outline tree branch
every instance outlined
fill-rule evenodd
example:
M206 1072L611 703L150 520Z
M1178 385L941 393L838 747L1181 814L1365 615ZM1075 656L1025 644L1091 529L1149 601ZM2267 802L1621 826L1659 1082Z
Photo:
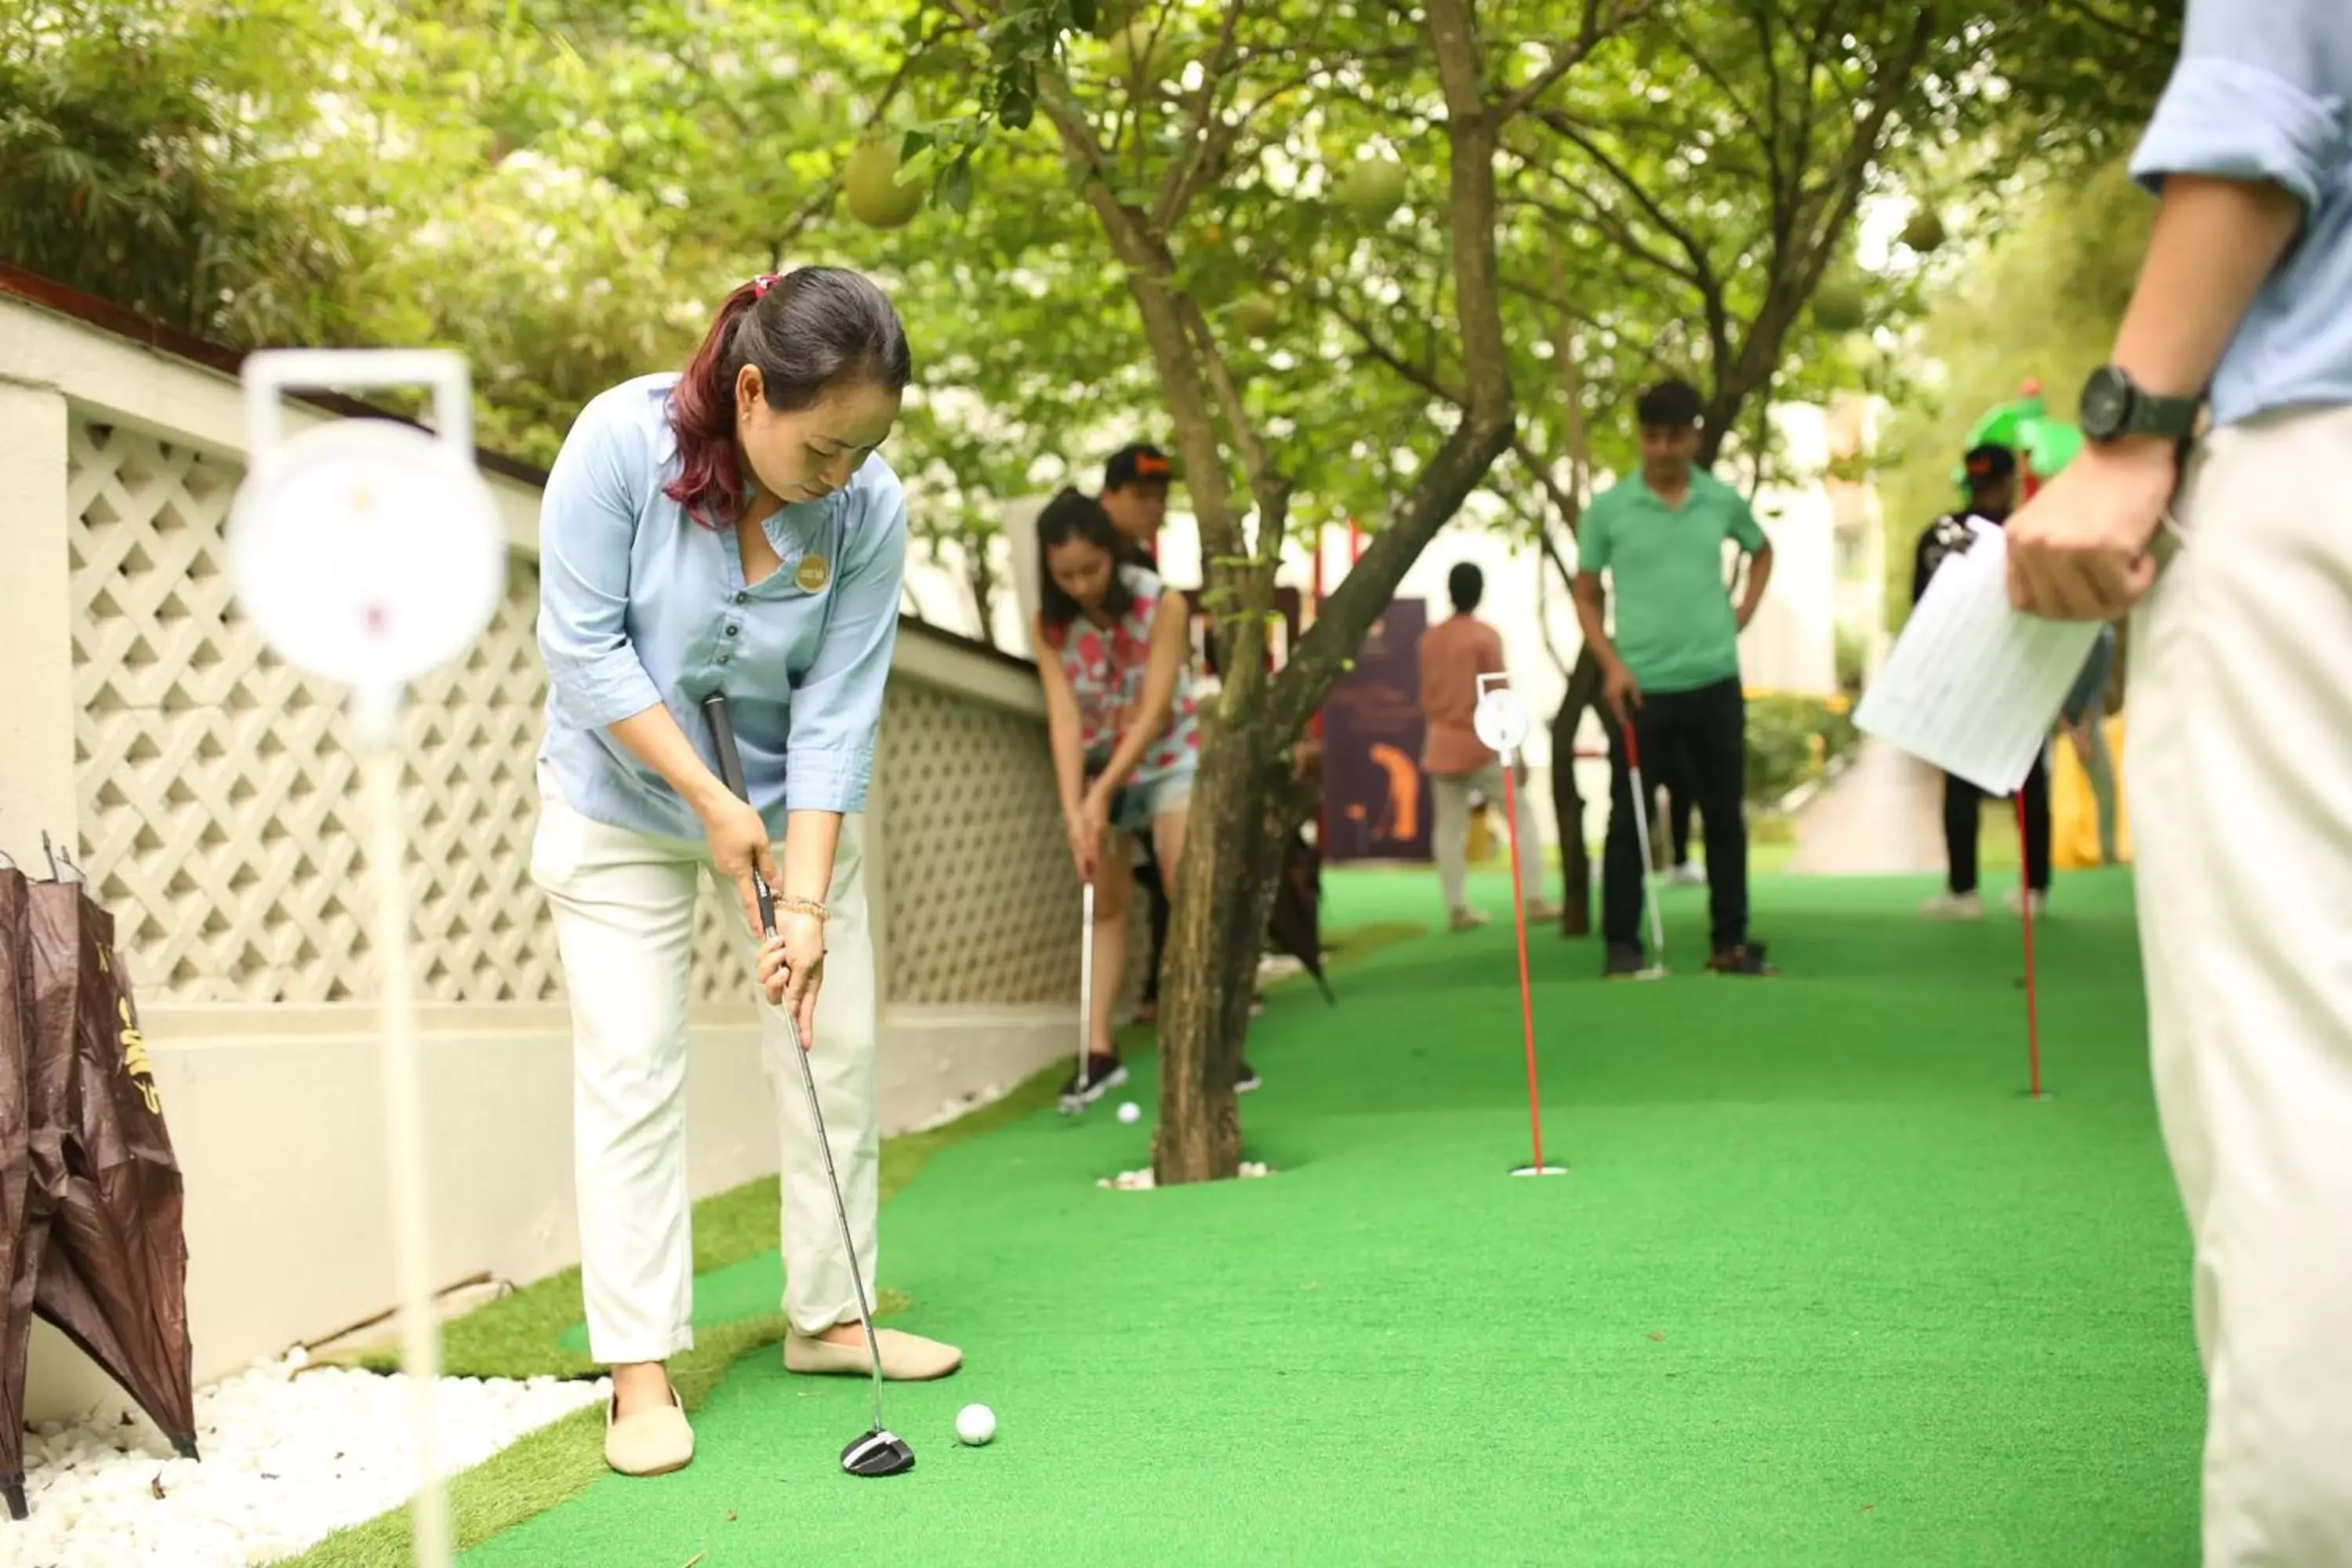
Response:
M1366 352L1411 384L1457 408L1467 407L1467 394L1444 384L1433 370L1412 364L1381 341L1369 325L1335 300L1326 297L1321 302L1360 338Z
M1368 551L1328 598L1268 694L1268 719L1276 743L1286 744L1301 729L1413 561L1510 444L1517 422L1500 307L1501 289L1496 235L1495 130L1485 97L1479 49L1468 0L1425 0L1424 14L1446 106L1452 181L1446 213L1467 401L1460 418Z
M1601 14L1603 0L1585 0L1582 21L1574 42L1556 47L1550 59L1526 84L1505 99L1496 109L1494 122L1498 129L1531 108L1559 80L1585 59L1602 38L1621 30L1650 11L1655 0L1627 0L1616 7L1604 23Z
M1168 233L1188 206L1200 172L1214 165L1239 130L1241 122L1220 112L1220 99L1230 85L1238 86L1237 76L1232 69L1236 34L1246 0L1228 0L1217 38L1196 103L1182 132L1181 151L1169 163L1159 200L1151 218L1158 232Z
M1786 177L1774 138L1769 134L1758 116L1741 98L1726 74L1699 48L1693 30L1677 23L1675 33L1686 57L1716 88L1761 150L1766 162L1768 184L1777 204Z
M1642 241L1596 195L1574 182L1555 174L1558 181L1592 210L1588 218L1563 210L1534 195L1511 197L1505 205L1530 208L1552 219L1554 223L1572 227L1588 226L1599 232L1612 246L1704 292L1707 287L1696 268L1675 260Z
M1718 364L1732 353L1729 315L1720 280L1717 277L1706 247L1687 226L1669 216L1663 205L1639 180L1563 113L1547 109L1535 118L1586 153L1643 207L1657 226L1675 239L1691 258L1692 270L1687 279L1700 293L1712 355Z

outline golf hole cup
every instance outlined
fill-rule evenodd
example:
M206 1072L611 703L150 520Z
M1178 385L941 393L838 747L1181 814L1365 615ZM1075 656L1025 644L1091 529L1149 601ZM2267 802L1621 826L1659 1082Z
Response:
M250 467L233 507L227 538L230 572L240 603L266 643L293 667L352 689L355 714L370 731L386 722L404 686L461 654L491 621L504 589L507 550L494 500L472 462L468 380L462 358L432 351L274 351L250 356L245 369ZM379 417L337 420L281 438L280 398L294 386L406 384L420 382L435 386L439 435Z
M1480 689L1474 712L1474 729L1481 742L1499 753L1504 767L1511 766L1529 730L1529 719L1525 702L1516 690L1506 685L1488 685L1489 681L1507 680L1507 676L1479 676Z

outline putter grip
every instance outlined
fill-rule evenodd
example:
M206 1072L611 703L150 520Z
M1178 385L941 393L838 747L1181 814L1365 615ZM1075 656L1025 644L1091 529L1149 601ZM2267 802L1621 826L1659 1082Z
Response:
M715 692L704 700L703 708L712 733L722 781L731 793L749 803L749 794L739 746L724 696ZM751 874L763 930L772 934L775 929L772 893L755 867Z

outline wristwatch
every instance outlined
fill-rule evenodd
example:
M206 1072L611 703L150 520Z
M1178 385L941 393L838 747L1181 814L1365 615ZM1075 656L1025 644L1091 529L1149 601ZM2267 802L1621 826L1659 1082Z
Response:
M2126 371L2112 363L2093 371L2083 389L2078 408L2082 434L2093 444L2106 445L2131 437L2150 437L2179 442L2193 437L2204 402L2203 396L2164 396L2154 395L2138 386Z

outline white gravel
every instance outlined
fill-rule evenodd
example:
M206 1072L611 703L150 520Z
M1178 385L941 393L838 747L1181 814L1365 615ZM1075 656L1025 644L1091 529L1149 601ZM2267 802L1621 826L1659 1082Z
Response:
M1118 1173L1115 1176L1097 1179L1097 1187L1125 1191L1150 1190L1156 1185L1153 1170L1147 1168ZM1239 1175L1244 1178L1265 1177L1271 1173L1265 1163L1244 1161L1239 1165Z
M29 1519L11 1523L0 1509L0 1563L25 1568L249 1568L299 1553L335 1531L404 1504L415 1489L408 1379L326 1367L307 1371L299 1351L196 1392L199 1463L178 1458L147 1418L123 1401L109 1402L72 1426L47 1422L27 1436ZM540 1426L606 1397L605 1382L441 1379L436 1404L436 1468L446 1475L477 1465Z

